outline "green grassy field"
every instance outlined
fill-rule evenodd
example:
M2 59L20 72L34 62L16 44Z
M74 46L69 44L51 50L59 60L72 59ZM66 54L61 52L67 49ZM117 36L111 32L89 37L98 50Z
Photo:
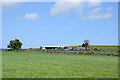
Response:
M88 55L70 54L53 53L49 53L31 52L17 52L13 51L7 52L9 51L3 51L2 54L3 62L3 66L2 64L3 70L2 77L5 78L118 78L118 57L114 56L108 56Z

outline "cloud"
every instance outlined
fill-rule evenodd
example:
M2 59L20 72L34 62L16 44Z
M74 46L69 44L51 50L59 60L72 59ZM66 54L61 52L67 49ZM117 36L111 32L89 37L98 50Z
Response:
M99 7L92 10L92 11L87 14L94 14L98 13L103 9Z
M112 11L113 10L112 7L108 7L107 9L108 11Z
M2 2L2 10L7 10L13 8L20 3L14 2Z
M112 13L103 13L99 12L103 9L101 8L98 8L94 9L85 16L80 18L83 20L91 20L102 19L106 19L111 17L112 15Z
M113 15L110 13L106 13L102 14L93 14L80 18L83 20L91 20L102 19L106 19L111 17Z
M22 17L17 19L20 20L34 20L38 19L39 15L36 13L29 13L27 14L26 14Z
M101 0L89 0L88 7L93 7L101 5Z
M15 6L19 6L17 5L21 2L29 1L27 0L1 0L2 4L2 10L7 10L17 7Z
M56 2L53 7L52 7L50 11L50 15L55 16L64 16L65 14L69 15L70 12L74 13L78 12L76 13L79 13L80 19L84 20L88 20L93 19L91 20L96 19L106 19L111 17L112 15L113 14L109 12L112 11L112 8L110 7L106 10L110 13L100 13L101 10L102 12L102 8L100 8L99 6L101 6L102 2L101 4L101 0L86 0L89 2L84 2L83 4L83 0L64 0L66 1L61 0L57 2ZM92 9L93 7L93 10L91 11L84 12L85 9ZM95 7L99 7L98 9Z
M24 2L29 1L31 0L1 0L1 2Z
M79 9L77 8L82 8L82 7L81 3L77 2L74 2L74 0L69 0L69 2L60 2L63 0L59 1L56 3L55 3L54 7L50 10L50 14L53 15L58 15L70 12L72 10ZM68 0L66 0L66 1L67 1Z
M50 14L53 15L59 15L70 12L70 11L74 10L80 12L81 12L84 7L92 7L99 6L101 4L100 1L101 0L97 0L95 1L97 2L92 2L96 0L87 0L89 1L85 3L83 3L83 0L59 0L59 1L55 3L53 8L50 10Z

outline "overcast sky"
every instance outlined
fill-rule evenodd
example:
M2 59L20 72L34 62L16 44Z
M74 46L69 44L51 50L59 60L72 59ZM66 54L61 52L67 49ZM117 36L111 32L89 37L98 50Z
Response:
M33 2L9 3L5 3L3 4L2 17L3 44L3 48L6 48L7 44L9 44L9 41L14 39L18 37L23 44L22 48L38 47L43 46L64 46L81 45L83 42L83 40L90 40L90 44L93 45L117 45L118 43L118 7L117 2L71 2L74 0L72 0L68 2Z

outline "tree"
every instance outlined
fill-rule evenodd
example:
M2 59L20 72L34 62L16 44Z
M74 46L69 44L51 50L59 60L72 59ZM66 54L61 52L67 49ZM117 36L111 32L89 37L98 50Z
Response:
M82 47L85 47L85 44L83 42Z
M15 49L16 50L21 49L22 43L18 40L20 39L14 39L16 40L11 40L9 44L8 46L7 44L7 48Z
M85 48L87 51L88 49L87 48L89 47L90 41L88 40L84 40Z

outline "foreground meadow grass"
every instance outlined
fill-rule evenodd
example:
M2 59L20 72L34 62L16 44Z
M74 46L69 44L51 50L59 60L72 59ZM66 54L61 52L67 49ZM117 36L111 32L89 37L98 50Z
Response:
M31 52L18 52L10 51L12 52L3 51L2 55L3 61L3 70L2 77L5 78L118 78L118 57L114 56L110 56L86 55L71 54L53 53L49 53Z

